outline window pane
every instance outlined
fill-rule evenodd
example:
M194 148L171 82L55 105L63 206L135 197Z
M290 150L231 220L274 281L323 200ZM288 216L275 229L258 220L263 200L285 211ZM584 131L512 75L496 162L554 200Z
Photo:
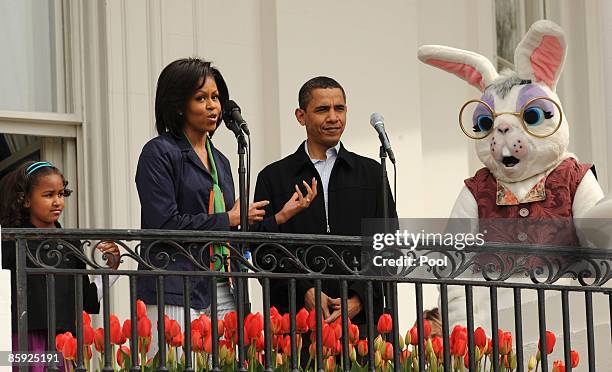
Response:
M4 134L0 133L0 180L7 174L25 161L40 159L40 137L15 134Z
M0 5L0 48L3 52L3 56L0 60L0 109L7 110L46 112L66 112L65 70L63 42L61 0L1 0Z
M498 69L511 68L514 62L514 51L519 42L520 34L518 19L520 8L519 0L495 0L496 20L497 42Z

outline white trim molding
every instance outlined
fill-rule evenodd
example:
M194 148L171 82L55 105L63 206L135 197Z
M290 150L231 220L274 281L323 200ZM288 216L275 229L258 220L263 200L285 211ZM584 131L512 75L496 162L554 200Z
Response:
M26 112L21 112L0 110L0 133L20 134L37 136L58 137L64 137L73 138L77 136L77 129L81 124L81 118L74 114L52 113Z

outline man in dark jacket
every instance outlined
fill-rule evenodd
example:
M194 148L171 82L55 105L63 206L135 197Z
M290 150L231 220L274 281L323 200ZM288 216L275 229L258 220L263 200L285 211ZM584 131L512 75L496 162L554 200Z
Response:
M306 130L307 140L299 145L296 152L267 166L258 175L254 200L269 200L264 220L257 228L261 231L291 233L348 235L361 235L361 226L363 218L383 218L382 175L379 163L374 160L361 156L347 150L340 141L346 122L347 105L344 89L333 79L326 77L316 77L305 83L299 91L299 107L295 112L297 120ZM340 316L340 281L323 281L321 303L326 321L331 322ZM356 323L365 323L364 307L366 298L365 282L349 282L348 315ZM271 282L271 303L282 312L288 311L287 280ZM298 281L296 298L298 307L315 308L315 291L310 281ZM388 194L389 217L396 217L395 205L387 184ZM382 287L375 286L374 303L382 304ZM326 269L325 274L346 274L335 265ZM361 257L360 252L352 251L352 255L359 261ZM316 251L308 256L317 257ZM344 257L349 264L353 259ZM383 306L375 306L379 311Z

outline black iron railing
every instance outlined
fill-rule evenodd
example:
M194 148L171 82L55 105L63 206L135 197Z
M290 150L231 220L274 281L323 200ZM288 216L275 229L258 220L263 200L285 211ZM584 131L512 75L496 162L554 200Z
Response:
M498 329L497 291L501 288L512 288L514 295L515 348L518 371L526 370L523 352L523 320L521 290L536 290L538 297L538 319L541 349L546 351L546 320L545 293L551 291L561 292L565 369L571 371L570 292L585 294L588 346L587 369L594 372L596 363L593 317L593 294L608 296L612 335L612 288L606 286L612 277L612 254L608 250L497 245L454 250L443 247L422 247L412 250L395 252L397 256L418 258L422 256L446 260L444 267L425 264L398 268L380 268L372 266L372 256L381 252L366 250L362 237L284 234L142 230L2 229L2 239L16 241L16 263L17 310L19 350L28 350L27 338L28 328L27 301L28 276L45 274L47 280L49 348L55 350L55 278L59 275L75 276L75 314L81 314L83 309L82 275L97 274L102 276L104 341L105 350L110 350L110 274L129 277L131 330L130 349L138 351L136 277L155 276L157 285L158 319L164 319L164 284L169 276L182 278L184 293L190 293L190 277L206 277L210 279L211 319L217 318L216 278L232 278L237 292L237 344L245 346L244 319L249 310L248 298L244 296L248 277L260 280L262 291L263 302L264 338L263 365L266 371L273 371L272 348L273 336L270 330L270 279L285 279L289 285L291 356L288 362L292 371L298 371L296 320L296 285L301 279L314 282L316 305L316 366L323 371L323 324L320 300L322 280L337 280L341 285L342 335L350 334L347 307L349 282L366 282L365 302L368 370L375 371L376 361L374 340L377 335L374 312L383 306L393 319L392 342L395 371L401 364L398 316L398 284L412 283L415 289L418 339L415 362L423 372L428 356L423 317L423 285L439 284L443 350L441 357L447 370L452 370L448 305L448 287L463 287L467 315L469 370L476 370L476 349L474 337L473 290L478 287L489 288L492 330ZM135 261L141 270L109 270L95 253L97 245L104 241L112 241L121 247L121 262ZM76 315L77 344L76 370L83 370L83 318ZM184 322L184 366L186 371L193 370L189 321ZM159 370L166 370L165 323L159 320ZM492 366L494 371L501 371L498 332L492 331ZM342 337L342 370L351 371L349 337ZM225 272L211 271L209 263L229 260L242 270ZM219 371L219 340L212 336L211 370ZM373 302L373 286L380 283L385 285L385 305ZM212 245L225 245L230 251L229 257L209 256ZM178 259L188 261L196 271L174 271L171 264ZM237 347L237 370L246 371L246 349ZM87 265L87 269L62 268L64 260L77 260ZM104 371L113 371L112 355L106 353L100 369ZM131 354L131 370L140 371L137 352ZM190 296L184 296L185 319L189 319ZM546 353L541 354L541 369L546 372L549 364ZM573 285L559 284L560 278L574 279ZM241 254L247 246L252 257L249 261ZM217 321L211 322L211 334L217 335ZM516 276L528 278L530 282L514 282ZM50 365L48 370L57 370L56 366ZM354 252L362 252L359 259Z

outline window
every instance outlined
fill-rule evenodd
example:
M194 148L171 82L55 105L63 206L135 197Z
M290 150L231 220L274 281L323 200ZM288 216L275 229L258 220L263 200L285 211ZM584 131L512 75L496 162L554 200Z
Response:
M0 0L0 47L4 55L0 62L0 156L0 178L23 162L29 160L47 160L60 168L76 192L67 205L63 217L64 226L77 228L77 142L82 122L80 108L80 92L79 35L71 31L71 25L77 25L81 2L63 0Z
M540 19L546 19L546 0L495 0L496 24L497 54L497 68L499 72L507 68L514 69L514 52L518 44L532 23Z

